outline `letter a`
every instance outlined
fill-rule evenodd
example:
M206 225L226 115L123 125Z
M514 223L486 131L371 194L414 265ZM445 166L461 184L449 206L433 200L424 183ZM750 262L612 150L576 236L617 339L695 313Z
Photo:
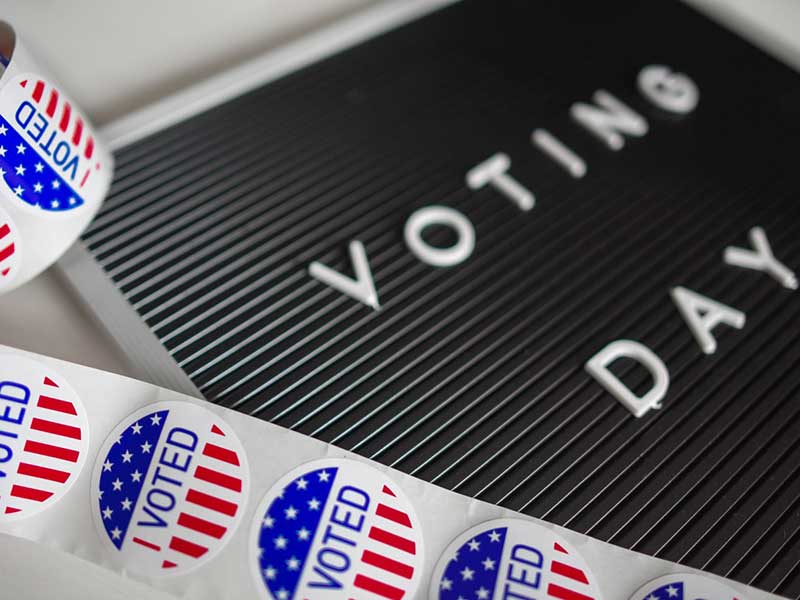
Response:
M712 354L716 351L717 343L711 332L718 324L723 323L740 330L744 325L746 320L745 314L740 311L683 287L676 287L671 290L671 296L677 308L689 327L703 352L707 354Z
M585 366L587 372L622 404L628 408L635 417L639 418L652 409L661 409L661 403L668 390L670 380L667 368L663 361L647 347L638 342L630 340L617 340L608 345L590 359ZM653 386L650 391L641 397L637 396L615 375L608 369L609 365L619 358L627 358L637 362L647 369L653 378Z
M354 279L346 276L317 261L312 262L309 266L309 274L316 279L327 285L376 310L381 308L364 246L360 241L354 240L349 245L349 251L356 278Z

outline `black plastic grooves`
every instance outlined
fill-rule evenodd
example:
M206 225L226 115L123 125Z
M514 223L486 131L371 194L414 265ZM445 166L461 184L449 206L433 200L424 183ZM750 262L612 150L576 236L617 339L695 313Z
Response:
M629 548L702 568L790 597L800 597L800 297L765 275L723 265L724 246L747 245L747 231L756 224L765 228L778 258L800 269L796 148L800 133L800 80L795 73L681 5L658 2L595 9L578 2L506 2L462 3L307 68L121 150L112 195L85 238L90 250L135 309L208 399L340 445L451 489L529 513ZM666 361L673 381L664 407L637 420L587 376L582 365L604 345L617 338L641 339ZM454 269L434 270L415 259L402 242L403 224L412 211L430 203L456 207L474 222L478 243L470 261ZM651 132L613 153L569 120L568 107L602 87L647 117ZM670 301L668 290L681 284L747 312L743 330L719 327L717 353L704 356ZM690 116L675 118L653 108L635 91L636 72L651 63L664 63L690 74L701 88L701 104ZM347 243L354 238L365 243L383 308L377 313L311 279L305 270L313 259L347 271ZM463 182L466 170L499 150L512 156L512 174L537 194L537 207L526 214L493 190L470 191ZM547 127L588 161L588 175L576 181L529 144L533 127ZM633 385L646 383L636 369L623 375Z

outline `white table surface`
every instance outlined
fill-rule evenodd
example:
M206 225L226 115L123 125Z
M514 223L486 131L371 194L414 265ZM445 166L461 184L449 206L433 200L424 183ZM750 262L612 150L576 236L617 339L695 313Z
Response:
M28 45L99 126L182 88L369 4L374 0L234 0L221 4L211 0L139 0L135 2L113 2L106 0L1 0L0 18L11 22ZM69 291L53 268L30 283L0 298L0 343L123 374L131 372L118 348ZM0 585L0 598L104 598L163 598L162 594L145 594L144 588L72 557L0 535L0 579L15 585ZM777 56L800 67L800 0L690 0Z

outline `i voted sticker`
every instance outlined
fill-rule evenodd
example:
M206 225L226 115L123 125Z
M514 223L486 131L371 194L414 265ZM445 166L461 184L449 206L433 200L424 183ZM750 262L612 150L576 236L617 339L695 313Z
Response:
M79 397L61 376L45 365L21 356L0 353L0 521L17 519L35 514L53 504L65 495L78 477L86 458L89 436L87 416Z
M252 568L263 597L278 600L339 600L349 598L415 600L423 563L423 553L421 528L410 502L395 483L382 472L364 463L346 459L326 459L304 465L285 476L266 495L256 512L256 521L251 532Z
M693 574L676 574L661 577L651 581L634 593L630 600L746 600L745 598L726 585L710 577Z
M467 531L454 540L445 552L435 569L430 591L431 600L513 600L601 600L601 596L595 579L583 558L556 532L530 521L511 519L501 519L484 523Z
M100 203L109 178L111 165L101 156L88 124L58 89L45 79L33 74L24 74L16 77L5 85L0 93L0 185L4 194L16 200L18 205L30 208L41 214L59 214L72 213L87 204Z
M0 291L4 287L10 285L18 273L21 260L20 255L20 240L17 233L17 229L10 216L0 207Z
M125 568L145 576L154 576L184 573L197 567L220 551L233 535L244 511L249 476L245 454L240 442L230 427L215 414L194 404L183 402L162 402L141 409L123 421L106 441L99 455L92 483L94 519L101 537Z

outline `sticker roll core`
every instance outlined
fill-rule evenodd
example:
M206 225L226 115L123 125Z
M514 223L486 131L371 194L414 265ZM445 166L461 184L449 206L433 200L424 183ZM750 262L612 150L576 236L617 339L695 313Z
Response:
M3 223L10 220L16 224L17 247L26 247L29 251L16 255L15 277L0 276L0 293L11 290L34 277L53 263L76 241L98 210L109 188L113 169L113 159L85 116L54 79L41 69L9 24L0 20L0 210L0 273L5 270L3 255Z

